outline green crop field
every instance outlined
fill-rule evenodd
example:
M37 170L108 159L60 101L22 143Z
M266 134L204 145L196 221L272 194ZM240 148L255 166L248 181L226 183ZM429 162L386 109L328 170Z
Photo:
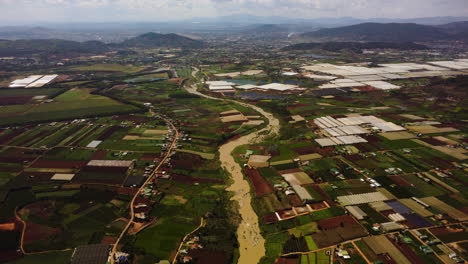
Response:
M312 251L318 249L318 247L315 242L312 238L311 236L306 236L305 239L308 247L310 251Z
M56 94L64 90L64 88L43 88L23 89L25 88L17 89L13 89L10 88L6 89L0 89L0 96L35 96L46 95L48 96Z
M140 110L136 107L131 105L126 105L106 97L92 94L90 89L73 89L55 98L55 102L35 105L22 105L4 106L0 107L0 125L15 124L66 119L81 118L96 115L108 115L118 113L123 113L134 112Z
M72 250L67 250L69 251L56 252L37 254L25 256L22 258L9 262L11 264L60 264L67 263L71 260L70 259L73 252Z
M133 73L138 72L144 69L145 68L134 66L129 65L111 64L93 64L95 65L79 66L70 67L67 69L74 71L101 71L118 72Z

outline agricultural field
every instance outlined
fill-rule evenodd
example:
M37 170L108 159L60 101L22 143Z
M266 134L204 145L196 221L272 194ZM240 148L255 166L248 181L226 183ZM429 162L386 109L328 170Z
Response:
M113 64L95 64L93 65L75 66L68 68L68 70L73 71L79 71L100 72L116 72L131 73L135 73L144 70L144 68L136 66L127 65Z
M72 89L56 97L53 102L34 105L26 105L0 106L1 112L0 116L1 118L0 125L16 124L36 122L43 122L68 119L81 118L104 115L121 114L140 111L140 109L134 106L125 104L100 95L92 94L92 89Z
M60 73L59 78L41 88L0 89L0 236L4 242L0 247L0 263L69 263L73 250L81 246L116 245L116 251L128 253L128 263L143 264L166 263L354 264L377 263L421 264L450 262L454 252L462 258L467 256L468 196L466 192L468 160L467 136L466 76L399 79L403 75L421 74L422 69L403 70L398 80L387 81L401 88L392 90L377 89L378 84L335 88L318 88L326 82L310 76L323 73L303 66L322 67L343 66L340 74L364 64L372 73L384 63L407 62L402 69L411 68L415 61L453 60L460 65L466 64L460 55L438 55L435 50L417 52L380 49L365 55L351 51L295 52L279 49L285 42L277 42L256 35L224 43L219 48L221 33L205 48L193 50L177 48L110 47L105 56L53 57L53 63L37 66L43 58L37 56L25 65L9 65L0 78L3 86L18 76ZM265 90L243 85L263 85L273 83L296 85L303 89L283 90ZM385 79L393 77L331 74L340 82L343 78ZM208 81L234 82L232 91L225 86L210 88ZM252 261L243 259L247 251L259 258ZM467 69L447 70L456 76ZM256 40L263 45L252 49Z

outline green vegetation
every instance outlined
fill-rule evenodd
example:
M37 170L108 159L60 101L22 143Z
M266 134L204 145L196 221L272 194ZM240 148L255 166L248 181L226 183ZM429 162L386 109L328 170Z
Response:
M59 264L68 263L70 260L71 256L73 252L72 250L68 250L68 251L37 254L26 256L17 260L8 263L13 264Z
M36 105L22 105L4 106L0 107L1 111L1 115L0 125L28 123L33 122L45 122L49 121L88 117L95 116L127 113L140 111L141 110L131 105L126 105L103 96L91 94L91 89L73 89L55 98L55 102Z
M145 68L140 67L127 65L113 64L93 64L95 65L78 66L74 66L69 68L69 70L76 71L101 71L118 72L131 73L135 73L140 71L144 69Z

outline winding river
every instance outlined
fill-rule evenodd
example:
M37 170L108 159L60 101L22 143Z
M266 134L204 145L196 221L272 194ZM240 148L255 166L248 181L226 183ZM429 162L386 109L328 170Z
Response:
M186 87L186 90L190 93L214 100L227 100L253 109L259 112L269 120L268 126L262 129L228 142L221 146L219 150L220 154L220 159L224 168L230 172L233 183L226 189L234 194L232 200L237 201L239 205L239 213L242 219L237 231L237 236L239 244L240 257L238 263L241 264L249 264L258 263L265 254L265 241L260 232L258 217L251 204L251 194L250 185L243 175L241 166L236 162L231 154L236 147L247 144L261 141L264 136L262 132L269 131L269 135L279 133L280 125L280 121L270 113L257 106L233 100L216 98L198 92L195 87Z

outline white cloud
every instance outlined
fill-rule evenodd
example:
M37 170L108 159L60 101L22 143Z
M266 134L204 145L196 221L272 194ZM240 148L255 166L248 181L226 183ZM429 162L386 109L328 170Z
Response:
M136 20L162 20L169 19L173 20L204 16L213 16L246 13L260 15L269 15L307 18L351 16L363 18L380 17L402 18L413 17L446 16L463 16L468 14L468 0L0 0L0 9L5 10L0 21L47 20L70 20L77 21L88 20L101 21Z

